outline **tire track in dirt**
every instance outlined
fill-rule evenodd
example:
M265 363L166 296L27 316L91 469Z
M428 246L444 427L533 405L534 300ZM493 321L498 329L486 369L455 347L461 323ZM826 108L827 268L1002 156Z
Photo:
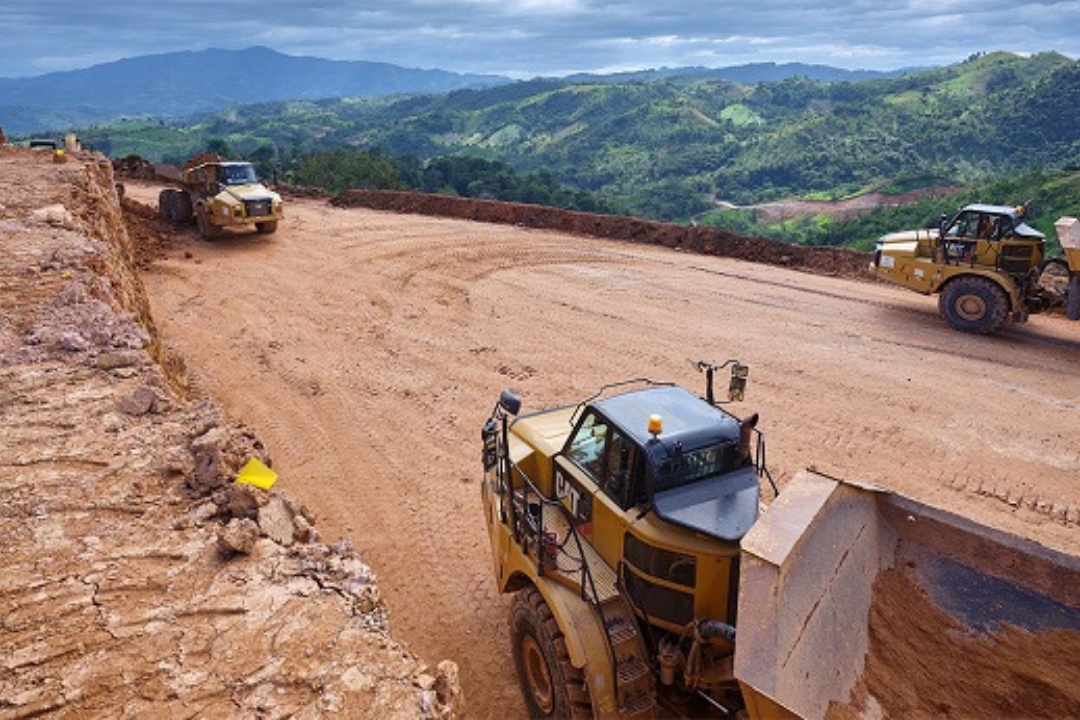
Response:
M941 326L932 300L885 287L717 258L511 227L332 208L314 201L294 201L278 234L268 239L229 238L212 246L186 235L147 279L157 320L229 413L253 426L267 445L288 491L316 511L324 539L350 538L377 572L396 636L432 663L446 656L458 661L470 711L480 716L523 715L508 649L506 603L495 591L479 502L478 429L503 386L520 392L527 411L578 400L606 382L645 375L701 389L692 361L740 358L751 365L749 401L736 411L760 411L774 473L781 481L813 463L834 474L881 484L1061 547L1076 547L1075 526L1037 507L1080 507L1080 446L1074 412L1080 400L1080 357L1071 352L1074 328L1044 317L996 339L964 337ZM997 498L999 487L1039 500L1014 506ZM1008 438L993 447L986 438Z

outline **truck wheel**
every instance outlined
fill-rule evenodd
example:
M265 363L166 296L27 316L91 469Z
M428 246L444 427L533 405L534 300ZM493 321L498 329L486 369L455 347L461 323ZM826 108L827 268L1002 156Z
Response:
M159 218L166 220L172 220L171 204L174 191L166 189L159 192Z
M186 192L178 192L174 193L174 201L173 208L175 221L182 224L190 224L194 219L192 203L190 195Z
M211 224L208 217L204 206L200 205L196 209L195 214L200 237L205 240L211 240L216 238L220 235L221 229Z
M563 634L543 597L534 587L528 586L514 596L511 612L512 651L519 679L528 711L532 718L588 718L593 716L588 688L582 672L571 666Z
M946 285L939 298L939 308L941 313L954 329L964 332L983 334L995 331L1001 327L1008 317L1009 307L1008 299L1003 290L996 284L984 278L967 276L955 279Z
M267 234L274 233L279 223L276 221L269 221L256 223L256 228L259 233Z
M1065 304L1070 278L1070 272L1068 264L1063 257L1055 257L1044 260L1040 266L1040 273L1037 280L1037 285L1043 292L1044 297L1048 300L1048 305L1052 307Z

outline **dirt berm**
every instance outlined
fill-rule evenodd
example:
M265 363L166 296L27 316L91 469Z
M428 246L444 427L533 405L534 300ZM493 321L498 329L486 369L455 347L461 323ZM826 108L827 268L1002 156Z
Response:
M232 482L242 464L254 457L270 464L267 450L249 429L227 422L215 402L185 399L183 362L163 351L151 317L108 162L96 154L72 153L66 157L0 145L0 499L0 718L70 717L454 717L464 708L452 661L430 669L390 636L376 580L355 549L319 543L310 512L279 494Z
M448 217L484 222L505 224L655 245L709 255L735 258L764 264L784 266L823 274L871 279L868 270L870 257L868 253L846 249L800 246L761 238L739 235L717 228L672 224L624 216L578 212L536 205L407 192L359 190L348 190L333 198L330 203L340 207L360 207L404 213Z

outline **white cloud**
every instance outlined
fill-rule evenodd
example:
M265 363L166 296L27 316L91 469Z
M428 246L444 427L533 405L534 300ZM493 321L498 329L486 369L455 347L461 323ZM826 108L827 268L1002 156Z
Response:
M901 0L885 5L876 0L830 1L759 0L752 4L713 0L402 0L392 3L369 0L189 0L171 3L119 0L89 3L84 0L4 0L0 13L0 76L26 76L145 54L216 47L239 48L261 43L284 53L387 62L405 66L506 74L518 77L620 68L797 61L876 69L955 62L975 52L1002 49L1018 52L1060 51L1075 58L1080 52L1080 1L1013 2L1005 0Z

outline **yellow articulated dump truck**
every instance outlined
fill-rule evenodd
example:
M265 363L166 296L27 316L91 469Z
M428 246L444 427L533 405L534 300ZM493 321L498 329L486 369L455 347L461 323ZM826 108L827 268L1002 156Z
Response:
M1080 712L1080 561L883 491L805 471L796 476L765 510L761 493L775 495L755 414L740 420L712 396L713 371L732 367L729 398L742 396L747 368L735 361L720 367L699 363L708 375L704 399L673 385L639 381L611 386L581 403L519 416L520 400L505 390L482 431L484 476L482 498L499 590L514 594L510 615L512 651L528 712L534 718L742 717L763 718L968 714L980 716Z
M951 220L943 218L938 228L907 231L885 235L877 241L872 268L878 277L924 294L939 294L939 313L958 331L983 334L998 331L1009 319L1022 323L1031 315L1065 304L1068 318L1080 320L1080 232L1075 218L1062 218L1055 224L1065 254L1060 257L1045 257L1045 236L1025 223L1028 208L978 204L963 207Z
M207 159L198 156L183 169L169 174L179 187L163 189L159 195L159 216L183 225L196 222L201 238L209 240L219 237L225 228L252 226L260 233L274 233L283 215L283 204L279 194L268 189L260 182L251 163L216 159Z

